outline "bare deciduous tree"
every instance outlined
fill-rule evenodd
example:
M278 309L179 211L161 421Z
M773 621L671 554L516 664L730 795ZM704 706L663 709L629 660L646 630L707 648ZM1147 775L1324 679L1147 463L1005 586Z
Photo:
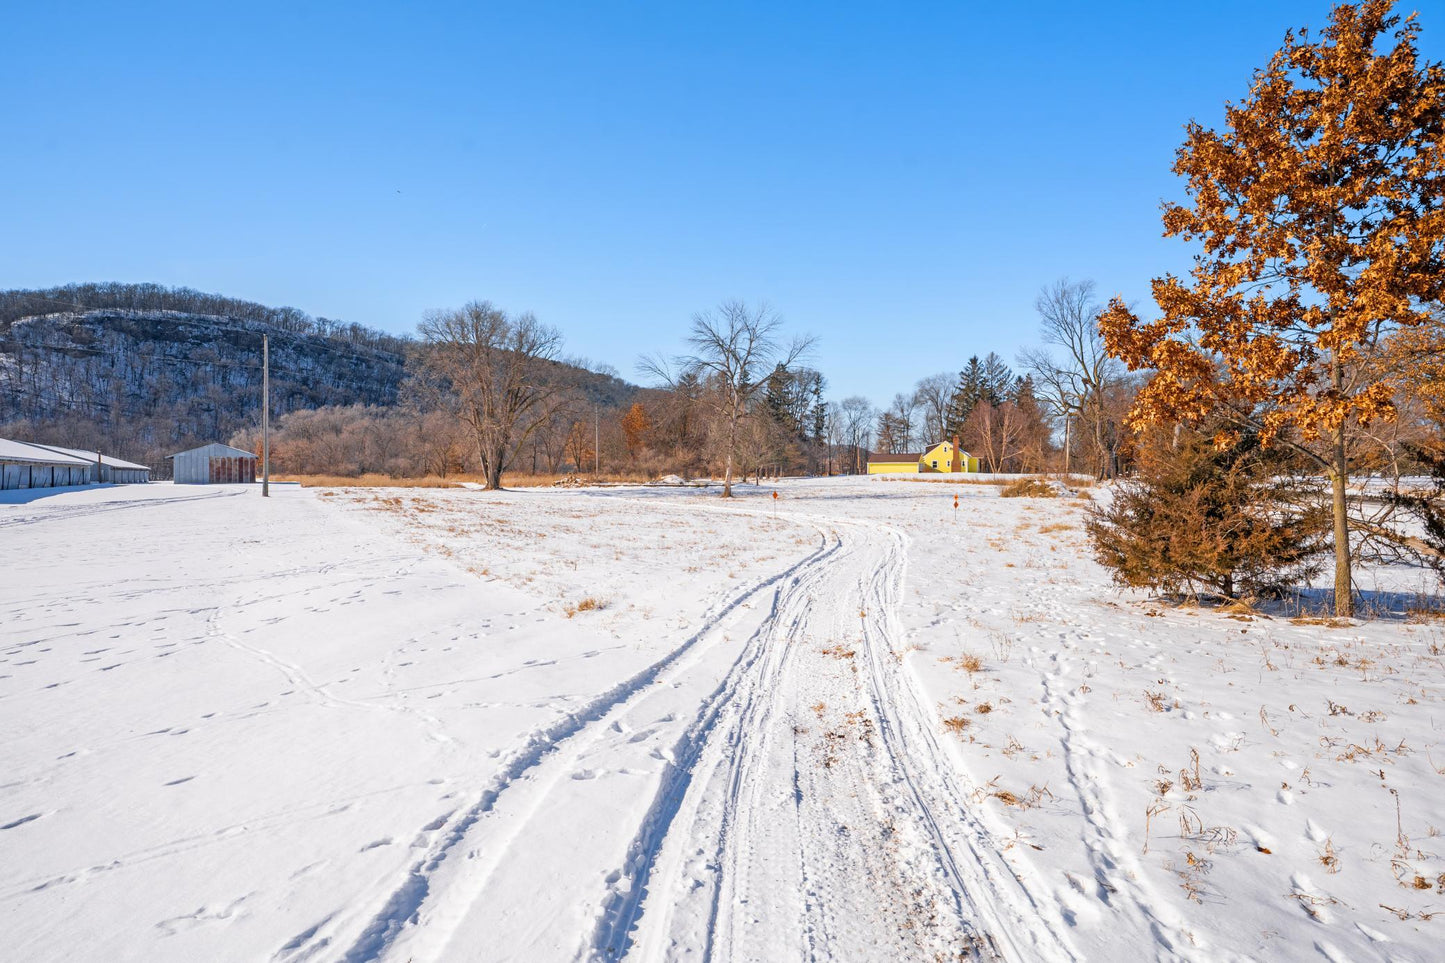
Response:
M488 489L501 489L503 471L537 427L551 419L567 397L549 377L548 364L555 359L561 340L560 334L528 313L513 318L487 301L471 302L459 309L432 312L418 327L427 348L421 354L422 363L446 380L459 401L458 412L474 436Z
M743 421L766 386L768 376L779 364L786 368L798 361L810 350L814 339L799 335L786 344L779 341L782 320L766 303L751 307L741 300L728 300L713 310L697 313L693 318L688 340L693 353L674 358L672 365L661 359L642 359L641 368L676 389L687 376L714 383L719 390L703 395L711 404L719 422L718 440L724 450L725 465L723 497L731 497L733 476L739 457Z
M892 417L898 431L898 451L908 451L914 443L917 432L917 415L918 403L914 394L896 393L888 412Z
M870 442L872 428L877 412L871 402L864 396L850 396L841 402L840 409L843 437L853 451L854 473L862 473L864 454Z
M987 472L996 473L1008 470L1012 463L1024 454L1029 425L1025 416L1012 401L1006 401L998 405L981 404L976 406L965 425L964 436L971 450L979 454Z
M1069 468L1072 419L1078 418L1092 438L1097 473L1102 477L1113 472L1109 417L1105 401L1110 387L1121 378L1121 365L1108 354L1097 324L1101 309L1095 299L1093 281L1072 282L1065 277L1045 287L1036 300L1036 309L1040 317L1043 348L1025 350L1020 357L1021 364L1033 375L1037 395L1052 413L1065 419L1065 469Z
M922 442L924 446L944 439L947 415L954 388L954 376L947 372L941 372L922 379L915 385L914 396L915 405L922 411Z

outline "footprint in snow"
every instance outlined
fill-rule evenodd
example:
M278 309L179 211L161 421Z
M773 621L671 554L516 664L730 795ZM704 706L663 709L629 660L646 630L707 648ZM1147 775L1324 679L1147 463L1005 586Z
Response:
M1355 925L1357 930L1373 942L1389 942L1390 938L1385 934L1356 921Z
M1272 854L1277 847L1273 837L1259 827L1252 824L1246 824L1240 827L1244 834L1254 846L1256 851L1266 854Z

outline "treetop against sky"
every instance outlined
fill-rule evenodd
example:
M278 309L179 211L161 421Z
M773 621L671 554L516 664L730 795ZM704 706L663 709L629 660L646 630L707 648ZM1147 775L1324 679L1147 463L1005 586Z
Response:
M214 290L397 331L411 330L425 311L483 297L561 328L569 350L637 377L637 355L680 347L691 314L730 297L769 301L792 327L822 336L814 361L838 396L862 392L880 401L920 377L992 350L1010 358L1037 333L1032 304L1040 286L1063 275L1096 278L1102 292L1146 304L1150 277L1188 269L1188 250L1160 238L1159 205L1183 190L1169 167L1190 118L1213 127L1292 27L1325 25L1328 2L1268 3L977 6L958 4L568 4L391 6L250 4L226 10L184 5L25 5L7 14L13 44L0 65L0 89L14 144L0 159L9 228L0 237L0 287L36 287L78 280L147 280ZM1400 7L1419 11L1424 59L1445 57L1445 5L1435 0Z

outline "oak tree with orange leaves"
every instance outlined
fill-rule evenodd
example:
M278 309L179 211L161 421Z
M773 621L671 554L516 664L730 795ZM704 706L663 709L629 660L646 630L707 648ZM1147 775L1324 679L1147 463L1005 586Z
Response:
M652 430L652 422L645 408L638 402L634 402L621 419L621 425L624 435L626 447L630 458L635 460L644 445L647 434Z
M1164 233L1203 245L1188 278L1166 275L1151 284L1161 318L1145 323L1116 298L1099 320L1108 349L1133 369L1153 369L1154 375L1137 397L1129 419L1135 427L1202 420L1211 414L1258 435L1263 443L1288 446L1330 481L1333 520L1335 615L1353 616L1348 482L1370 423L1393 419L1402 376L1390 343L1400 333L1428 326L1445 293L1445 74L1440 63L1421 63L1417 52L1418 22L1394 14L1390 0L1337 5L1321 34L1287 32L1282 48L1255 75L1247 98L1226 105L1226 124L1219 132L1191 122L1173 170L1187 180L1187 202L1164 205ZM1221 448L1234 441L1228 430L1216 439Z

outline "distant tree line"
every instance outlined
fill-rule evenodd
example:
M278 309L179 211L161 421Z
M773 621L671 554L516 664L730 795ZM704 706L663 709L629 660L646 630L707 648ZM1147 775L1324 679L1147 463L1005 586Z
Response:
M409 339L372 329L362 325L313 316L292 307L270 307L257 303L182 287L167 287L156 283L77 283L45 289L20 289L0 291L0 337L7 335L13 322L23 318L60 313L84 313L93 311L174 312L256 322L274 331L323 338L398 354L405 352Z
M1106 351L1097 323L1104 307L1095 299L1093 282L1063 279L1043 288L1035 303L1040 322L1040 346L1022 351L1017 371L995 352L970 356L957 373L941 372L919 379L911 391L896 393L889 407L879 410L861 396L847 398L829 412L840 442L855 455L856 464L844 470L861 470L868 450L891 454L920 452L940 442L957 439L961 447L979 459L981 469L990 472L1086 471L1100 478L1113 477L1130 464L1132 453L1123 421L1139 381Z

